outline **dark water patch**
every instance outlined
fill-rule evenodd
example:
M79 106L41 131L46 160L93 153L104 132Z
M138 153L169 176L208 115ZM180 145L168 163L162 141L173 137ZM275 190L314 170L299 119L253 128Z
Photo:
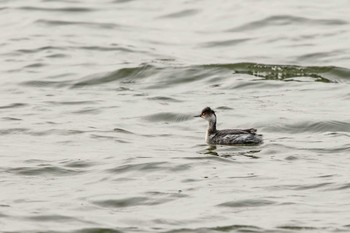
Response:
M216 107L215 109L220 110L232 110L233 108L226 106L218 106L220 107Z
M269 189L278 190L310 190L314 189L325 188L325 189L329 186L333 185L333 183L331 182L325 182L323 183L311 184L303 185L299 184L291 185L282 185L270 186Z
M214 48L223 47L234 46L239 45L252 39L248 38L244 38L242 39L238 39L224 40L216 41L206 42L199 45L200 47L207 48Z
M82 173L82 171L81 171L54 166L46 165L38 165L40 166L32 167L20 167L7 169L6 172L18 175L27 176L63 176L76 175Z
M113 228L84 228L86 229L82 229L71 232L69 233L124 233L129 231L127 231L120 230ZM130 230L132 229L127 229Z
M78 160L72 160L70 161L64 161L59 164L61 164L65 167L70 168L88 168L96 165L98 163L88 161Z
M20 83L25 86L36 87L44 87L57 88L64 87L68 85L69 85L70 81L58 81L40 80L34 80L32 81L28 81Z
M104 51L108 52L115 51L127 52L131 53L138 52L142 52L138 50L138 51L124 47L118 46L80 46L78 47L73 47L71 48L78 49L88 50L97 51Z
M63 231L54 230L36 231L24 231L27 233L119 233L134 232L138 232L138 228L134 227L121 228L117 228L97 227L83 227L83 228L75 230ZM8 233L23 233L23 231L19 232L5 232ZM86 221L83 223L91 223ZM52 0L50 0L51 3Z
M44 46L40 47L31 49L19 49L15 51L18 52L22 54L24 53L25 54L37 53L39 52L46 51L63 50L65 49L63 47L49 46Z
M131 142L124 140L119 139L115 139L116 142L126 144L127 143L131 143Z
M350 80L350 69L341 67L333 67L335 68L331 69L329 73L326 74L332 77L331 78L331 79L337 81L335 82L340 82L344 81L345 82Z
M143 137L147 137L151 138L158 137L163 137L161 138L166 137L173 137L174 135L175 134L166 133L162 133L160 134L142 134Z
M225 69L221 69L214 67L207 68L203 66L190 66L186 67L170 67L159 70L161 79L157 80L146 88L150 88L148 89L171 88L177 85L195 85L196 82L211 82L211 78L220 75L224 76L231 77L231 72Z
M181 122L190 120L194 119L192 115L175 113L173 113L167 112L165 113L158 113L142 117L144 119L151 122Z
M86 107L82 109L77 111L74 111L71 113L76 114L91 114L96 115L100 113L101 111L101 109L100 108L96 108Z
M110 2L120 4L132 2L135 0L114 0Z
M72 232L75 233L124 233L128 231L124 231L110 228L88 228L86 229L79 230Z
M42 63L34 63L27 65L22 68L40 68L45 66L48 64Z
M3 109L7 109L18 108L28 106L28 104L20 103L14 103L12 104L0 106L0 110Z
M70 130L62 129L48 129L50 130L35 131L31 131L25 132L26 134L34 136L39 136L56 135L70 135L83 134L88 132L89 131L75 130L68 129Z
M347 184L340 184L334 185L337 187L326 189L329 190L334 190L332 191L337 190L345 190L350 188L350 183L345 183Z
M258 207L272 205L276 203L274 202L269 200L257 199L249 199L247 200L234 201L226 202L222 203L217 206L222 207L229 207L233 208L250 207Z
M115 91L120 92L129 91L133 91L133 89L125 87L121 87L123 86L119 87L118 87L114 89Z
M146 195L149 196L159 197L163 197L178 198L189 197L188 195L184 194L183 193L179 191L176 193L168 193L152 191L150 192L146 192Z
M157 69L155 67L151 66L140 66L142 67L127 68L123 68L119 70L112 72L100 75L89 77L83 78L83 80L76 83L72 85L72 88L79 88L87 86L93 86L117 81L121 81L121 80L129 82L127 83L132 83L136 80L144 78L150 76L155 73Z
M117 199L112 200L94 201L93 203L100 206L104 207L113 208L122 208L141 205L152 205L149 203L147 204L147 201L149 201L149 199L145 197L129 197L131 198Z
M85 227L77 230L61 231L46 230L44 231L24 231L27 233L120 233L133 232L137 232L138 228L134 227L130 227L121 229L114 228L100 227L93 227L89 228ZM8 233L23 233L23 231L19 232L5 232ZM52 0L50 0L51 3Z
M333 184L332 182L327 182L323 183L314 184L306 185L296 185L294 189L295 190L305 190L316 189L325 187L329 186Z
M75 78L76 74L74 73L68 72L64 72L62 73L53 75L49 75L48 74L47 79L51 80L52 79L57 79L65 77L70 77L74 76Z
M256 80L257 79L245 82L238 82L223 88L230 89L244 89L248 90L261 89L266 89L268 90L276 88L276 89L284 86L285 84L286 83L277 82L273 82L265 83L265 79L260 80L262 79ZM272 93L271 95L273 95Z
M138 97L144 97L148 95L145 93L135 93L137 94L133 94L133 96Z
M9 41L15 41L13 42L24 41L28 41L31 39L29 38L25 36L26 37L19 37L9 38ZM9 60L5 60L8 61L19 61L15 59L7 59ZM2 45L3 46L8 44L6 43L4 43L0 45ZM8 53L8 55L14 54L12 53ZM16 51L15 49L14 51Z
M184 183L188 183L201 182L204 180L200 178L196 179L192 178L185 178L187 179L182 179L181 182Z
M125 68L109 73L99 74L92 76L87 77L80 81L72 85L72 88L77 88L82 87L99 85L106 84L112 82L118 82L124 84L134 84L138 83L147 78L147 82L144 88L149 89L156 88L154 89L165 88L171 88L177 85L182 85L202 80L206 77L214 75L218 75L219 69L213 68L206 68L197 66L183 67L156 67L149 65L144 65L137 67ZM222 71L228 73L224 68Z
M50 121L45 121L46 124L53 125L58 125L61 123Z
M269 26L282 26L295 24L304 26L307 25L313 26L317 25L326 26L331 26L329 27L346 25L349 23L348 22L344 20L334 19L313 19L305 17L301 17L289 15L274 15L276 16L271 16L251 22L245 24L231 29L227 30L227 32L240 32L254 30L254 31L258 30L262 30Z
M47 163L49 162L45 160L35 159L28 159L23 161L26 163L31 164L36 164L41 163L42 164Z
M184 102L182 101L174 98L163 96L154 96L156 97L152 97L146 98L153 101L155 101L165 103L175 103Z
M7 217L9 216L0 212L0 217L3 218ZM1 205L0 205L0 207L6 207ZM8 207L9 207L9 206L8 205Z
M80 105L91 104L95 104L98 102L96 101L46 101L44 102L49 104L56 105Z
M324 175L316 176L316 178L330 178L338 176L335 174L326 174L328 175Z
M332 56L336 56L338 54L343 54L343 50L330 50L332 51L321 52L317 52L307 53L297 57L295 60L298 61L302 61L306 63L312 62L314 63L318 61L320 61L325 58Z
M158 205L166 203L177 200L179 198L185 197L187 196L182 194L176 193L172 194L158 193L152 193L152 195L148 195L148 197L134 197L118 199L110 199L97 201L93 201L94 204L104 207L111 208L124 208L136 206L151 206Z
M75 218L61 215L38 215L34 216L27 217L27 219L28 219L36 221L40 221L46 222L50 221L55 222L67 222L76 221L79 219Z
M44 57L49 58L59 58L59 59L63 58L67 58L68 56L68 55L61 53L56 53L54 54L47 55Z
M328 154L341 153L345 153L350 152L350 145L346 145L342 146L329 148L322 147L318 148L305 148L306 150L314 152L321 154Z
M168 162L150 162L148 163L130 164L118 166L114 168L106 170L109 171L107 172L118 174L126 173L131 172L158 172L162 171L173 172L178 172L191 169L191 166L186 164L175 165L167 163Z
M147 163L131 164L118 166L114 168L106 170L109 171L107 172L119 174L129 172L138 171L140 172L145 171L149 172L150 171L159 171L164 170L164 166L166 169L167 167L163 165L169 164L166 162L151 162Z
M107 140L105 139L109 140L113 140L119 143L132 143L129 141L123 140L118 137L111 136L105 135L91 134L90 137L96 139Z
M326 230L326 228L321 228L306 226L289 225L284 225L286 226L279 226L278 229L290 230L295 231L312 231L314 232Z
M180 164L182 165L178 165L170 167L169 170L173 172L177 172L182 171L189 170L193 167L191 165L185 164Z
M129 134L135 134L133 132L120 128L114 128L113 131L118 133Z
M25 133L29 131L29 129L25 128L11 128L9 129L0 129L0 135L4 135L17 134Z
M114 29L119 29L123 28L119 25L114 23L101 23L82 21L78 21L58 20L48 20L40 19L36 21L36 23L48 26L50 27L55 26L55 27L62 26L82 26L91 28L95 28Z
M269 125L265 127L264 126L264 131L272 132L276 132L293 133L298 133L313 132L317 133L322 132L350 132L350 123L346 122L338 121L327 121L315 122L305 121L303 122L298 122L293 124L275 125Z
M248 233L264 233L268 232L275 233L275 231L271 231L260 228L256 226L250 225L228 225L224 226L207 227L191 228L179 228L167 231L162 232L165 233L208 233L227 232Z
M257 178L258 176L253 174L249 174L245 176L236 176L228 177L231 179L246 179Z
M231 225L229 226L221 226L210 228L211 229L215 231L222 232L253 232L264 232L263 229L260 228L252 225Z
M200 156L184 157L181 159L190 160L195 160L204 161L208 161L208 160L213 162L228 163L242 163L240 162L229 158L217 156L215 155L210 155L212 154L205 156Z
M177 12L165 15L158 17L156 18L174 18L174 19L186 17L195 15L199 13L200 11L196 9L186 9L188 10L184 10Z
M288 156L284 159L290 161L294 161L300 159L296 156Z
M24 10L29 11L35 11L54 12L67 12L80 13L96 11L98 10L96 8L78 7L61 7L55 8L43 7L25 6L21 6L23 7L17 7L16 9Z
M295 156L295 152L299 150L309 150L304 148L302 149L296 146L292 145L288 145L284 143L276 143L273 141L269 141L268 143L266 139L265 142L261 147L263 148L262 153L262 155L269 156L279 156L281 151L282 151L285 153L292 152ZM278 140L280 139L276 139L276 141L281 141L284 139ZM295 140L294 136L291 140Z

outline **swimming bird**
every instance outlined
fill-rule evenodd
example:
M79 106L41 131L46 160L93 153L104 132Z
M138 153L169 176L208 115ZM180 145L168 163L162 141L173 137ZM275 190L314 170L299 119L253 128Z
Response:
M262 135L256 134L257 130L253 128L247 129L233 129L217 130L216 126L217 120L216 113L209 107L207 107L202 110L201 114L194 117L200 117L209 122L208 127L205 139L207 144L230 145L236 145L240 144L255 145L263 143Z

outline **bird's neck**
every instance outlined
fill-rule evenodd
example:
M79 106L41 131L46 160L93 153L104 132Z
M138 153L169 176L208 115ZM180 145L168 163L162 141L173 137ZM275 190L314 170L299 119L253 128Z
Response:
M216 126L216 115L214 114L208 122L208 134L211 134L216 132L217 131Z

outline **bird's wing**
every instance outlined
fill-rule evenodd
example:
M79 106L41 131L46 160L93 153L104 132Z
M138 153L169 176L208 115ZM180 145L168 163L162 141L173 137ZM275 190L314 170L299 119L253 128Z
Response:
M251 129L233 129L219 130L216 135L217 136L223 136L231 134L256 134L257 130L253 128L249 128Z

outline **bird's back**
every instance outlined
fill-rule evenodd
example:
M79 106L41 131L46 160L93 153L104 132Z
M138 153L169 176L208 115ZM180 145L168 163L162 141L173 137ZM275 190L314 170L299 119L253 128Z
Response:
M234 129L218 130L214 133L210 134L208 138L208 143L211 144L231 145L244 144L258 144L262 143L262 135L260 135L256 134L256 129L250 128L252 129Z

